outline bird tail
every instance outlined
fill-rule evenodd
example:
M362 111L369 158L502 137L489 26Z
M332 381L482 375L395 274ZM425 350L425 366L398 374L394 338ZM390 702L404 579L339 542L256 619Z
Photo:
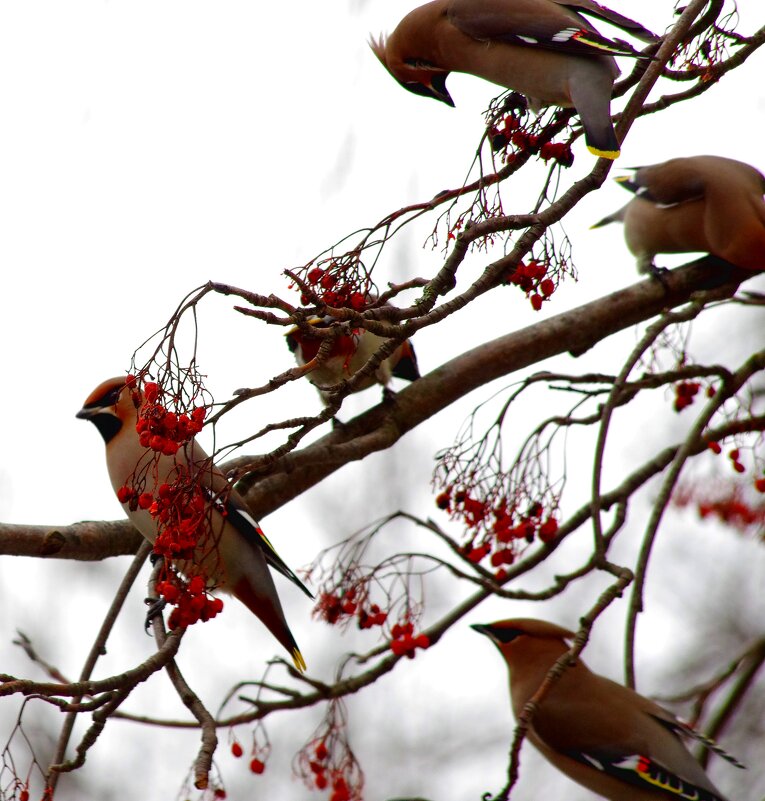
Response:
M619 222L623 222L626 206L622 207L622 208L603 218L599 221L590 226L590 230L600 228L612 223Z
M737 759L727 752L714 740L686 724L681 723L680 727L680 731L689 737L699 742L706 748L740 769L746 769L746 766L739 762Z
M306 662L285 620L277 597L270 603L264 603L263 599L257 596L246 577L242 577L231 589L232 594L246 606L252 613L258 617L291 656L296 669L301 673L306 670Z

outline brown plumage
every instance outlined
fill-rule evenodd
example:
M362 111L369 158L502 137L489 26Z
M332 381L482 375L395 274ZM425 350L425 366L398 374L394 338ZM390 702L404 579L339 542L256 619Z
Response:
M752 166L736 160L715 156L703 155L694 157L676 158L659 164L638 168L633 176L616 179L621 185L637 195L628 204L592 227L600 227L611 222L623 222L625 239L631 253L636 256L640 273L655 271L654 257L661 253L705 252L719 257L739 267L755 270L765 270L765 176Z
M619 143L614 133L610 115L610 102L614 79L620 74L611 53L634 56L640 55L626 43L607 39L599 34L580 12L598 16L647 41L655 41L656 37L639 24L587 0L560 2L553 0L434 0L408 13L390 36L370 41L373 51L392 76L407 90L454 105L445 85L448 74L453 71L467 73L526 94L534 110L546 105L575 107L581 118L588 148L597 155L612 159L619 155Z
M697 801L726 801L682 742L679 733L701 738L679 722L671 713L632 690L590 671L581 660L576 660L553 685L534 713L527 735L531 743L556 767L575 781L611 801L674 801L693 799ZM552 666L570 648L565 641L574 638L574 633L552 623L533 619L512 619L472 627L494 641L509 667L512 708L517 718L540 687Z

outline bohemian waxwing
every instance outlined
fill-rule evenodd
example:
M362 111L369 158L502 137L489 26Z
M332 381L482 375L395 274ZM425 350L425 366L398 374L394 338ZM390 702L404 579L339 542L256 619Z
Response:
M162 484L171 485L178 477L189 476L194 488L200 488L206 505L201 516L208 535L198 541L191 561L175 563L187 578L200 574L206 576L209 589L215 588L233 594L255 614L291 655L296 666L301 671L305 669L305 662L286 621L268 565L287 577L310 597L310 593L289 567L283 562L248 511L244 501L192 437L173 455L166 455L141 445L136 428L140 411L148 401L133 385L127 386L125 376L104 381L90 394L76 417L92 421L105 441L108 473L115 493L127 486L156 497ZM156 519L147 509L138 507L136 503L123 502L123 508L131 521L147 540L155 544L159 531Z
M581 119L588 148L597 156L616 159L620 146L613 129L610 113L610 103L614 80L620 73L611 54L635 56L640 55L625 42L610 40L600 35L579 12L592 14L646 41L654 42L658 38L638 23L588 0L434 0L408 13L389 37L370 40L370 46L391 75L408 91L454 105L444 83L451 71L468 73L525 94L533 110L549 105L575 107Z
M335 339L331 349L325 360L315 366L306 376L317 388L324 404L328 402L329 394L322 388L331 386L349 378L369 360L386 340L364 329L359 329L348 335L342 334ZM354 391L360 391L377 383L385 387L394 376L411 382L420 377L416 357L411 340L406 340L388 357L381 362L376 371L365 378ZM303 366L316 357L323 340L303 333L297 326L287 332L286 341L298 364ZM315 318L307 322L316 327L328 325L332 318Z
M546 759L570 778L611 801L726 801L681 741L681 735L697 739L738 766L742 767L713 743L680 722L669 712L634 691L590 671L578 658L557 680L535 710L526 736ZM471 626L492 640L501 652L509 668L512 709L517 718L542 684L549 670L569 648L565 641L574 638L574 633L554 624L536 619L513 619Z
M632 177L625 176L615 179L623 186L637 195L627 205L591 227L596 228L612 222L623 222L625 238L630 252L636 257L639 273L656 272L653 260L655 255L661 253L705 252L719 257L739 267L755 270L765 270L765 176L753 167L736 160L708 155L672 159L660 164L638 168Z

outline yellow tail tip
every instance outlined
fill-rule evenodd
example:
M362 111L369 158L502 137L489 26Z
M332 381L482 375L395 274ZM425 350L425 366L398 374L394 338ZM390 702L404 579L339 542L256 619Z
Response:
M605 158L610 160L614 160L618 158L620 154L620 150L601 150L592 146L587 145L588 150L593 154L598 157Z
M307 666L303 656L299 649L296 646L292 651L292 657L295 668L301 673L303 673L307 670Z

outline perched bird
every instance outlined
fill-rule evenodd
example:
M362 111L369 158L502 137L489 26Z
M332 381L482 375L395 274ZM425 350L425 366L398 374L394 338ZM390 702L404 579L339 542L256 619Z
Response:
M392 76L408 91L454 105L444 83L451 71L468 73L527 95L533 111L549 105L575 108L581 119L588 148L597 156L614 159L619 155L620 146L613 129L610 113L610 103L614 80L620 73L611 54L638 57L639 53L626 43L601 36L581 14L588 13L613 24L645 41L656 42L657 37L638 23L588 0L433 0L406 15L391 35L370 40L371 48Z
M159 452L142 444L136 427L141 413L156 416L157 405L148 410L151 401L123 376L106 380L90 394L76 417L92 421L105 440L107 466L111 483L131 521L147 540L155 544L160 533L156 519L145 505L136 503L145 492L150 500L171 493L171 485L181 483L181 494L192 505L196 497L201 498L195 520L203 523L207 535L198 539L191 560L179 561L176 566L188 577L202 575L210 586L233 594L255 614L291 655L297 668L304 671L305 662L286 621L268 565L280 572L312 598L310 593L289 567L283 562L248 511L243 500L192 437L173 454ZM174 509L175 514L183 516L185 509ZM123 501L126 492L132 499Z
M697 739L739 767L743 767L711 741L679 721L669 712L634 691L590 671L578 658L552 686L533 714L526 736L546 759L570 778L611 801L666 801L684 799L691 801L725 801L725 797L715 787L680 739L681 735ZM471 627L492 639L509 665L512 708L517 718L540 687L551 667L569 648L565 641L574 637L574 633L552 623L533 619L511 619Z
M323 401L327 404L329 395L324 389L351 377L369 360L387 339L360 328L350 335L342 334L335 339L328 355L307 374L308 380L316 386ZM355 391L360 391L377 383L386 387L393 376L412 382L420 377L415 353L411 340L405 340L392 354L382 361L374 372L361 381ZM323 340L304 333L296 326L286 333L287 345L301 367L316 357ZM332 318L315 318L307 321L315 327L322 327L329 324Z
M740 161L716 156L704 155L673 159L659 164L637 168L633 177L624 176L616 179L620 185L637 194L627 205L592 226L596 228L612 222L623 222L625 238L630 251L637 259L638 270L642 273L655 273L654 256L661 253L705 252L719 257L739 267L755 270L765 270L765 176L756 169Z

